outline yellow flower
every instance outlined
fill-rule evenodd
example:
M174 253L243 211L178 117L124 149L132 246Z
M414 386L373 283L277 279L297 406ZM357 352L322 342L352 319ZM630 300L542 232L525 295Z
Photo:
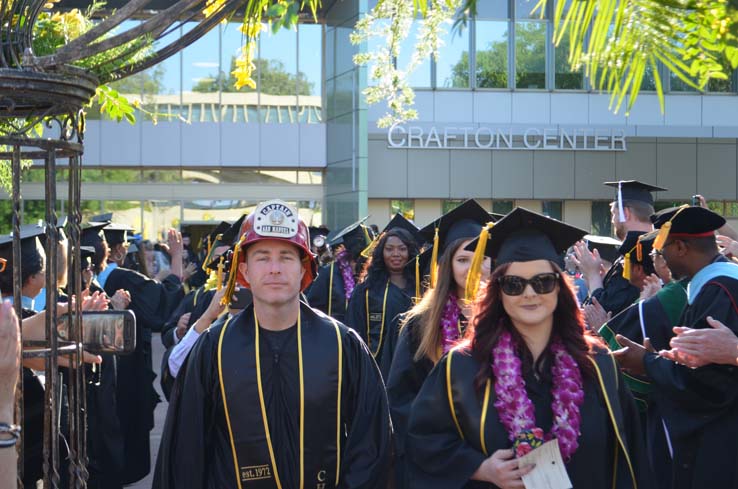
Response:
M202 11L206 18L211 16L221 10L225 4L225 0L207 0L206 8Z

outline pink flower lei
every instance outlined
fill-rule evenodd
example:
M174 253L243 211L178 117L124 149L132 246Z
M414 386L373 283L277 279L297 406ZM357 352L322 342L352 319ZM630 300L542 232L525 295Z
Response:
M525 390L525 382L522 375L522 363L515 351L511 333L504 331L492 351L492 368L495 378L495 389L496 399L494 405L511 441L516 441L516 451L518 455L525 454L533 448L524 441L525 437L519 435L532 432L538 436L543 435L543 430L535 425L535 414L534 407ZM573 357L568 353L560 340L556 338L550 346L554 359L552 370L553 383L552 394L553 425L550 433L544 436L544 440L557 439L564 460L568 461L578 447L578 437L580 433L581 418L580 409L584 399L583 384L581 372Z
M348 300L351 296L355 287L355 281L347 250L343 249L336 254L335 259L339 267L343 279L346 299Z
M451 292L444 307L441 320L442 334L442 350L444 355L451 350L458 340L460 336L460 333L458 323L461 311L457 302L457 297L455 293Z

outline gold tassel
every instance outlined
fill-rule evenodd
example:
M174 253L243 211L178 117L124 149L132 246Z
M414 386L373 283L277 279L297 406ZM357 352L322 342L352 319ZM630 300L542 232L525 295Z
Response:
M239 261L239 256L241 252L241 248L245 237L245 233L239 240L234 248L232 256L232 261L228 281L226 287L226 291L221 301L221 305L228 305L234 293L237 280L238 267Z
M207 238L207 250L205 258L202 263L201 267L203 271L207 271L207 266L209 257L210 257L212 246L210 235L208 235Z
M436 226L433 242L433 248L431 260L430 277L430 287L435 288L437 281L437 265L439 249L439 230Z
M420 253L415 258L415 287L416 291L415 298L416 304L420 299L420 291L421 287L420 280L420 265L419 261Z
M629 280L630 280L631 276L631 260L630 258L631 252L627 252L624 256L623 270L622 275L624 279Z
M473 302L476 298L481 280L481 272L485 256L486 247L489 236L489 232L495 224L490 222L482 229L478 240L467 276L465 287L465 300L468 304Z
M215 270L211 270L211 271L206 282L203 287L204 290L207 291L215 289L217 287L218 279L217 273Z
M372 254L378 243L381 240L385 233L381 233L376 239L369 242L368 246L361 251L360 255L364 257L365 258L369 258ZM368 239L368 234L367 237Z
M216 290L219 291L223 288L223 284L224 260L224 256L221 255L217 268L217 283Z
M671 227L671 221L667 221L667 222L663 224L658 233L654 241L653 245L653 249L660 251L662 250L666 240L668 237Z
M643 247L641 241L639 240L636 245L636 254L638 264L643 262Z

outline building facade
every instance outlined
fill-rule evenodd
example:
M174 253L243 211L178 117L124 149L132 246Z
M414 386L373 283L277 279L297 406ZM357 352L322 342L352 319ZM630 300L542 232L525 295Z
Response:
M412 76L419 119L390 129L376 126L385 108L366 105L361 91L371 83L365 68L355 67L349 36L358 17L372 6L368 0L338 0L324 4L319 23L301 23L296 30L261 36L255 90L235 91L230 74L232 60L242 41L235 24L224 24L154 69L118 83L116 87L147 110L134 125L103 120L90 111L85 140L83 197L86 216L110 211L156 239L167 226L186 226L233 218L265 198L280 197L298 205L307 221L335 228L371 213L370 221L382 227L395 211L403 211L421 226L466 198L477 198L492 211L505 212L520 205L602 234L609 234L609 203L614 195L601 182L635 178L670 189L657 195L659 208L688 200L696 193L704 194L727 218L738 217L738 103L736 75L699 93L661 67L646 76L641 94L630 114L610 111L610 99L593 88L581 72L571 72L566 61L567 42L553 46L551 12L530 14L534 3L523 0L485 0L465 31L448 34L439 61L428 59ZM24 221L43 216L43 170L32 167L24 176ZM417 31L414 25L398 63L406 63ZM663 112L653 90L657 76L666 91ZM67 189L62 170L57 194L63 199ZM171 36L187 32L186 25Z

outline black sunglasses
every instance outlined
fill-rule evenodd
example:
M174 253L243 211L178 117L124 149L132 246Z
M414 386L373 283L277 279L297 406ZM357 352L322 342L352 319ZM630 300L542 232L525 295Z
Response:
M547 294L552 292L555 288L558 282L560 274L552 272L539 274L527 279L518 276L510 275L501 276L498 280L502 290L506 295L513 296L522 295L528 284L530 284L536 294Z

